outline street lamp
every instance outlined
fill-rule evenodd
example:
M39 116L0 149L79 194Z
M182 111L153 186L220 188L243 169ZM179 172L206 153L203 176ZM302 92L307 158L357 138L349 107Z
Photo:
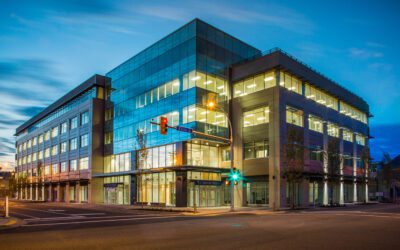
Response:
M233 137L233 133L232 124L230 119L228 115L225 111L218 109L218 111L220 111L224 114L227 119L229 128L230 134L229 140L231 149L230 148L231 154L231 164L230 168L231 170L231 174L234 170L234 156ZM230 211L233 212L234 212L234 187L235 185L233 180L231 183L231 198ZM213 110L217 110L217 105L215 101L213 100L209 100L206 105L209 109ZM233 175L237 175L236 173Z

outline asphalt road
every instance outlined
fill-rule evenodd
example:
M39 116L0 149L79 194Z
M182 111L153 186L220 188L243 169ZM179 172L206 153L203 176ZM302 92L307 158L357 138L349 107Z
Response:
M282 212L274 213L260 210L243 212L231 215L207 215L195 216L169 212L142 211L112 208L90 208L78 205L70 206L58 206L54 204L34 204L18 203L12 205L12 215L23 219L24 224L19 227L0 231L0 249L400 249L400 205L392 204L367 205L330 209L313 209L290 212Z

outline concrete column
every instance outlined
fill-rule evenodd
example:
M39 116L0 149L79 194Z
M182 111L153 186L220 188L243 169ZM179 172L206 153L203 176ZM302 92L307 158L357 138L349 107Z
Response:
M187 171L177 171L176 174L176 186L175 184L176 192L176 207L186 207L188 206L187 197L187 191L189 183L188 184L187 175Z
M309 187L310 181L308 179L304 179L301 186L302 186L303 199L302 206L306 207L310 205L309 202L309 191L310 193Z
M70 203L70 192L69 194L70 190L70 187L69 182L67 182L65 188L65 199L64 199L66 203Z
M75 189L75 199L76 203L80 203L80 183L79 180L76 184Z
M35 187L35 200L38 201L39 199L39 195L38 184L36 184Z
M30 188L29 192L30 194L29 199L32 200L33 200L33 185L34 184L30 183Z
M366 182L365 185L365 202L369 202L368 186L368 182Z
M59 202L61 201L61 187L60 183L57 183L57 189L56 187L57 193L56 201Z
M50 182L48 193L48 201L53 201L53 186Z
M273 89L273 97L269 104L270 109L269 118L270 122L268 131L270 148L269 165L269 206L273 209L278 209L286 206L286 184L285 180L281 178L283 165L281 157L282 155L282 143L285 139L286 127L286 103L283 95L280 94L281 88L278 86ZM279 82L279 71L276 71L276 77L278 84Z
M233 164L242 174L244 173L243 168L243 151L242 128L242 112L241 105L238 103L233 101L231 109L236 111L231 113L231 117L233 137ZM241 183L237 185L233 185L234 195L234 207L237 208L243 207L245 203L245 198L243 195L244 185Z
M342 158L340 165L340 181L339 200L339 204L342 205L344 204L344 176L343 178L344 172L344 165L343 154L344 150L343 135L343 128L340 128L339 131L339 136L340 142L339 147L340 155Z
M324 174L323 181L323 205L328 205L329 201L328 186L327 178L328 170L328 154L327 156L328 148L328 141L329 139L327 131L327 122L324 122L323 125L323 149L324 153L323 162L323 176Z
M27 200L28 198L28 188L26 185L24 189L25 193L24 199Z
M92 203L92 184L90 180L87 185L88 185L88 201L86 202L91 203Z
M41 191L42 195L41 200L43 201L47 200L45 198L45 186L43 182L42 184Z
M20 192L19 199L22 200L23 198L23 188L24 187L20 186L19 191Z
M357 134L353 133L353 191L353 202L357 202L358 201L357 192L357 150L356 135Z

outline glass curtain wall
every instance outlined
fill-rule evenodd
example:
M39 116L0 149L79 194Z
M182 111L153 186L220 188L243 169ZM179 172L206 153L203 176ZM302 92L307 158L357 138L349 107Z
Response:
M126 205L130 204L130 182L131 178L128 174L123 176L119 176L105 177L104 180L104 203L109 204L124 204Z
M175 172L162 172L160 173L154 173L138 175L138 201L148 203L161 203L167 206L175 206Z

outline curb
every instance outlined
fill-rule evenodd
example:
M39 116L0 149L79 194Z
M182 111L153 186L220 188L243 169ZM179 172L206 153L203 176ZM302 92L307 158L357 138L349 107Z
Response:
M24 221L15 217L11 217L7 218L4 219L9 220L3 224L0 224L0 230L4 230L5 229L18 227L22 225L23 223L24 225Z

